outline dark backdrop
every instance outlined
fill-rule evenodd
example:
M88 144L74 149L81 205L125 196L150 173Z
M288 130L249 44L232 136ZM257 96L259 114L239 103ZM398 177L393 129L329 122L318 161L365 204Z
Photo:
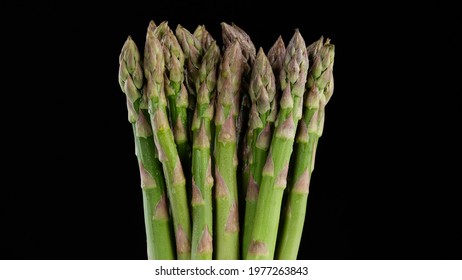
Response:
M131 128L127 120L125 100L117 81L118 55L127 36L131 35L141 50L144 44L145 31L151 19L158 23L168 19L171 29L180 23L192 32L198 24L204 24L221 45L220 22L234 22L249 34L256 46L267 51L280 34L288 42L297 27L309 44L323 35L329 37L336 46L334 95L327 108L325 129L319 145L308 204L308 211L299 259L460 259L462 250L459 225L461 218L458 172L460 168L458 137L460 101L451 99L461 92L457 84L457 52L460 48L453 9L444 5L404 7L397 5L350 4L338 6L326 1L307 1L303 5L288 1L258 5L245 1L206 3L191 1L151 1L148 5L129 2L103 7L87 5L45 3L31 6L24 4L12 8L16 17L2 19L5 30L3 43L3 68L7 76L3 80L3 159L2 184L0 259L146 259L141 194Z

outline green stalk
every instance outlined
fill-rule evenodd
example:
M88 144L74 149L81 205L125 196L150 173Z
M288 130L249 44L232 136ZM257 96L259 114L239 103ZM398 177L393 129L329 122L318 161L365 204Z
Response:
M147 117L146 103L142 96L141 91L143 84L143 75L140 63L140 55L136 46L130 36L125 43L120 56L119 80L122 90L127 96L127 106L129 114L129 122L132 124L135 142L135 149L139 164L143 202L147 247L148 259L164 259L171 260L175 258L173 241L171 238L170 222L165 194L165 185L160 163L157 157L152 132L149 121Z
M197 94L197 101L191 129L193 133L192 178L192 200L193 222L191 259L212 259L213 247L213 223L212 200L212 189L214 181L212 173L211 149L211 120L213 116L216 87L216 77L217 67L220 57L220 52L218 47L214 41L213 41L204 56L196 84Z
M169 124L166 107L167 103L164 92L164 70L165 66L162 46L160 42L154 34L154 29L150 26L147 33L144 56L144 71L146 79L146 85L145 90L149 100L149 114L150 114L155 144L159 155L159 159L162 164L166 182L167 191L173 218L176 242L177 255L178 259L190 259L190 251L191 227L189 209L186 191L186 181L183 170L174 139L172 131Z
M308 59L305 42L297 29L288 46L284 62L284 67L280 74L281 88L283 92L280 102L280 107L275 124L275 131L273 134L270 148L265 165L262 172L262 181L258 198L254 221L254 227L252 231L252 236L247 255L247 259L272 259L274 254L283 195L286 184L290 158L292 152L296 129L302 114L303 96L307 76L308 64Z
M334 46L328 42L322 47L322 37L320 43L316 42L312 45L319 46L312 49L308 48L308 53L312 52L314 59L308 75L307 90L307 94L304 104L303 116L300 122L295 149L296 153L293 178L289 187L289 195L285 212L285 217L278 243L276 259L289 259L296 260L301 239L306 213L306 208L309 191L309 186L312 172L314 168L314 164L315 154L319 137L322 135L324 120L325 105L333 92L333 78L332 73L334 58Z
M249 146L248 161L250 166L249 169L248 185L247 189L243 239L243 255L246 257L252 231L254 218L257 202L259 187L261 180L261 175L266 158L270 143L273 126L277 112L271 110L275 101L276 90L275 77L270 63L268 59L261 48L260 49L253 67L249 89L249 93L252 103L252 105L246 139L248 139Z
M141 110L139 119L134 130L137 134L136 138L136 148L138 152L140 172L142 180L143 204L147 238L148 259L162 259L171 260L175 258L173 235L171 231L169 215L165 191L165 184L160 162L155 156L155 146L151 130L151 136L146 136L139 133L142 125L146 125L146 131L150 130L149 122L146 118L147 110ZM144 121L140 121L142 114Z
M165 86L164 87L166 96L168 100L168 109L170 122L173 132L174 138L183 169L188 177L190 168L190 148L188 140L188 118L187 114L188 102L188 93L184 84L184 64L185 60L183 52L179 43L166 21L162 22L157 28L152 20L150 24L154 30L154 34L162 44L164 51L165 68L164 79Z
M238 197L236 171L237 167L236 120L238 107L239 105L238 100L243 69L242 56L241 49L238 42L235 42L225 50L220 67L217 85L217 97L215 119L215 125L216 129L215 138L215 148L214 155L215 159L216 207L215 248L217 259L239 259L239 224Z

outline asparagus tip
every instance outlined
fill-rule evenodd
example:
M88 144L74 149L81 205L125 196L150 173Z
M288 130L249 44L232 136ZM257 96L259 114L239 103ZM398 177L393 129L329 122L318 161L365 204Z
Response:
M157 27L154 21L152 19L149 23L148 28L148 32L153 32L156 28Z

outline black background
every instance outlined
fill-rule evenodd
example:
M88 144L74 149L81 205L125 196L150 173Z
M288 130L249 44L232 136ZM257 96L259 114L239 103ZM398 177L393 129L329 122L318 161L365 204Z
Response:
M295 28L299 28L308 44L322 36L329 37L336 46L334 95L327 108L325 129L318 148L315 170L311 184L306 224L299 255L299 259L461 259L462 249L459 226L462 214L459 177L460 163L458 140L460 102L454 98L460 94L458 56L460 32L454 29L458 21L452 8L443 4L405 7L398 4L354 4L336 6L332 3L307 1L302 5L287 1L257 5L246 1L206 3L193 1L152 1L149 5L130 2L103 7L45 2L39 5L20 4L12 9L12 19L3 18L2 68L7 73L2 81L3 155L1 218L0 259L146 259L141 195L131 129L127 119L125 100L117 81L118 55L127 36L131 35L141 50L144 44L145 31L151 19L158 23L168 19L171 29L180 24L192 31L199 24L204 24L221 45L220 22L236 23L250 35L255 45L267 51L280 34L287 44Z

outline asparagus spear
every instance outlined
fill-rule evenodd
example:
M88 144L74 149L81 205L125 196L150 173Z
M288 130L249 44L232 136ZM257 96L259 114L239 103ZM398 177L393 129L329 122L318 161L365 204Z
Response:
M190 93L195 95L195 82L196 82L202 58L204 51L200 40L197 38L186 29L180 25L178 25L175 32L176 35L184 53L186 61L187 79L190 86L189 90L191 90Z
M285 45L280 35L277 40L273 46L272 46L268 52L268 59L271 65L274 75L276 78L276 90L274 98L274 102L270 102L271 109L270 110L270 115L275 115L270 117L272 119L276 119L278 111L278 105L281 93L282 92L281 87L280 79L278 79L280 73L283 68L286 51Z
M275 131L273 134L270 148L265 165L262 172L262 181L255 214L252 236L247 255L247 259L272 259L274 255L281 206L283 194L286 184L289 162L292 151L297 125L301 117L302 109L303 94L306 81L308 66L308 59L305 42L297 29L295 34L288 45L283 68L280 75L281 88L283 91L280 103L280 107L275 124Z
M196 106L191 128L193 132L192 176L192 205L193 217L192 250L191 255L192 259L212 259L213 245L212 237L213 233L212 190L214 181L211 168L212 164L210 155L211 131L210 123L213 116L216 86L216 77L217 67L220 57L220 52L218 47L213 40L204 56L196 83L197 97Z
M261 173L264 161L266 160L266 156L260 160L256 161L253 160L254 149L255 147L255 142L252 143L253 134L251 129L248 129L246 133L243 155L244 160L243 173L243 189L246 190L246 203L243 240L243 257L247 255L248 244L253 223L253 219L255 211L256 203L258 196L258 187L261 182ZM286 50L281 36L279 36L276 42L270 49L267 56L275 77L279 77L279 73L283 66L284 58ZM275 120L278 108L277 105L279 100L280 86L279 79L276 79L276 88L275 95L273 99L276 102L270 102L270 115L268 119ZM249 191L248 187L250 180L250 169L251 161L253 161L252 165L259 164L253 172L253 178L255 183ZM275 125L271 124L268 137L271 139L272 131Z
M236 170L237 166L236 133L236 122L238 103L236 98L239 94L243 69L243 60L240 45L236 41L225 50L222 61L220 65L219 75L217 83L217 97L215 119L215 125L216 129L215 138L215 146L214 155L215 159L216 205L216 233L215 237L216 245L216 259L239 259L239 217L238 210Z
M252 67L255 60L256 52L255 46L251 40L249 35L235 24L230 25L222 22L222 37L225 48L229 46L236 41L238 41L240 45L244 59L244 68L240 94L236 96L236 104L239 104L239 110L236 111L237 115L236 129L237 137L237 154L245 160L238 162L237 176L240 183L240 187L238 193L239 200L241 201L245 199L245 195L247 191L247 186L249 175L249 164L247 160L249 155L250 145L246 138L247 125L249 120L248 116L249 116L251 104L248 92ZM244 219L244 205L242 203L240 211L240 220Z
M148 259L174 259L174 246L170 229L170 222L165 192L165 185L161 165L158 159L148 116L146 100L141 92L144 78L141 66L140 55L135 43L129 36L122 49L119 59L119 81L122 91L127 95L127 104L129 116L129 121L132 125L134 134L136 155L137 155L140 172L146 234Z
M315 153L319 137L322 135L324 120L325 105L333 92L333 80L332 71L334 59L334 46L328 42L322 47L322 38L313 44L315 48L308 48L307 51L313 54L314 59L308 75L307 90L307 95L305 99L302 119L300 123L295 146L296 153L293 178L289 187L289 195L286 209L285 210L285 217L278 243L277 259L296 259L302 234L306 211L306 207L309 190L310 179L314 164Z
M164 74L164 87L168 103L168 109L170 121L173 132L174 138L183 169L188 176L190 153L190 149L188 141L188 135L187 131L188 125L187 117L188 99L188 94L184 82L184 62L185 60L183 52L179 43L166 21L162 22L157 28L152 20L150 24L154 30L154 34L163 45L165 65L166 70Z
M244 59L243 72L243 76L241 86L241 93L236 97L240 105L240 108L238 112L237 123L236 123L238 139L237 138L238 147L243 146L239 144L244 137L247 127L249 111L250 111L250 102L248 94L248 90L250 82L252 67L254 63L256 55L256 49L248 34L243 30L233 23L232 25L222 22L221 24L223 41L225 48L238 41L240 45ZM241 151L245 148L243 147L238 149Z
M177 255L178 259L190 259L190 244L191 230L189 210L185 185L186 181L174 140L173 134L169 124L166 109L167 103L164 91L164 57L161 44L154 34L153 26L150 24L147 34L144 53L144 71L146 79L146 93L149 99L148 103L154 136L154 139L163 168L166 181L167 192L172 212L175 234Z
M210 46L214 43L216 44L216 42L207 30L206 30L204 25L199 25L194 32L194 36L200 43L200 45L204 51L208 50ZM215 129L214 124L212 121L210 124L211 135L211 139L214 139L214 135ZM213 142L212 140L211 146L211 150L213 150ZM204 58L202 56L201 58L201 62L202 64ZM222 59L220 55L219 60ZM196 84L198 80L199 79L196 79ZM196 87L197 89L197 84Z
M246 160L245 163L243 176L245 185L243 189L247 189L246 196L246 202L245 217L243 241L243 257L245 258L247 254L249 241L253 224L256 207L256 203L258 198L259 186L261 182L261 174L264 163L266 159L267 153L260 153L260 159L256 160L253 160L255 153L255 142L251 142L253 137L252 129L247 129L246 143L252 143L253 145L247 145L243 155ZM283 65L286 48L281 36L280 35L275 44L270 49L267 56L275 77L278 77ZM267 121L271 121L274 122L278 110L277 106L280 94L280 84L279 79L276 79L276 86L275 95L272 102L270 102L270 113L267 117ZM270 122L269 129L269 135L260 131L260 135L257 141L259 142L261 147L268 149L269 144L274 126L274 124ZM250 188L246 187L250 184L250 169L252 169L253 179L254 180ZM264 139L268 139L268 141L261 141ZM264 128L268 131L268 127Z
M245 217L243 241L243 246L244 258L247 254L248 246L250 241L253 225L253 220L255 212L258 195L258 187L261 181L261 175L264 163L267 157L268 148L269 148L274 121L277 112L271 112L271 107L276 108L271 104L276 103L274 99L276 92L275 78L270 63L263 50L260 48L252 70L249 92L252 104L247 133L250 146L249 160L250 166L250 175L248 184L246 200Z
M280 35L275 43L268 52L268 59L271 65L272 70L275 77L278 77L283 65L285 53L286 52L285 45L283 41ZM251 143L251 134L248 129L246 133L244 148L243 153L244 162L243 171L243 189L247 191L247 187L249 182L250 170L250 163L249 161L251 157L252 149L251 145L248 143ZM277 106L279 98L280 88L280 84L279 79L276 79L276 94L274 98L275 102L270 102L271 108L271 112L277 115ZM244 251L245 255L248 252Z
M180 25L178 25L175 32L177 38L182 48L185 58L185 69L186 67L185 76L186 77L185 82L188 93L188 123L192 123L193 114L195 109L196 95L195 83L197 79L199 69L201 65L202 58L204 51L200 39L197 38L186 29ZM192 140L192 132L193 131L189 130L190 135L190 140Z

